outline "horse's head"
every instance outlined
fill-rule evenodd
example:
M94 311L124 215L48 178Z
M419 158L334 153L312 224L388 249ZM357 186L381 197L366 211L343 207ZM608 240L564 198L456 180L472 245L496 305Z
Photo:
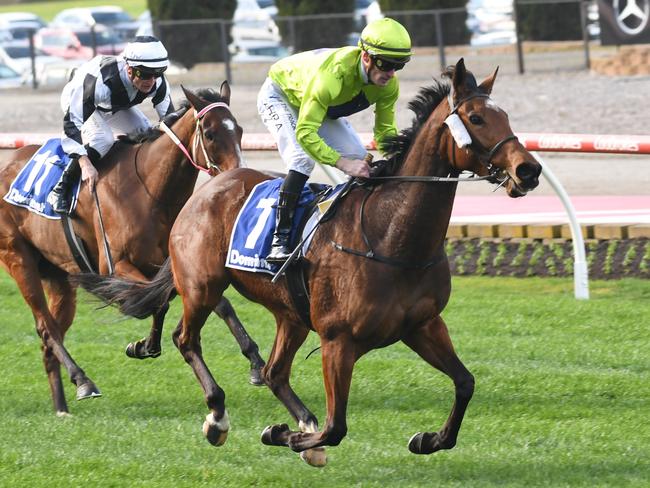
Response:
M468 170L480 175L494 175L494 181L504 185L510 197L523 196L538 185L542 167L517 139L510 126L507 113L496 105L490 96L498 69L478 86L472 73L466 70L462 57L453 69L448 70L448 74L452 79L452 87L448 98L449 116L446 121L452 135L448 140L453 146L445 154L451 154L452 165L458 170Z
M216 102L207 100L201 97L182 86L181 87L188 101L194 110L196 122L192 145L192 153L196 159L196 163L208 169L211 175L241 166L243 162L241 143L243 130L238 124L229 106L231 92L228 84L225 80L220 87L220 100Z

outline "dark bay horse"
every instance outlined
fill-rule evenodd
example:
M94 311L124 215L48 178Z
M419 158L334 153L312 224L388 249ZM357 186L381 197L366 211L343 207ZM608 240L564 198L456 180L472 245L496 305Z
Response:
M267 427L261 436L264 444L289 447L300 452L339 444L347 433L346 412L353 368L359 358L370 351L402 340L428 363L453 379L456 397L448 419L439 431L416 433L407 444L412 453L427 454L454 447L463 417L474 390L474 378L457 356L441 314L449 299L451 287L450 272L444 244L458 181L452 181L464 170L501 184L512 198L522 196L537 186L542 167L512 134L507 115L489 98L497 71L479 85L461 60L446 72L452 83L439 82L423 90L409 106L416 114L413 125L389 143L389 179L355 187L339 206L334 217L320 225L305 256L304 267L310 298L310 320L320 340L328 416L321 431L314 416L289 386L292 361L311 329L300 319L283 280L273 285L268 275L225 268L230 236L237 214L254 186L266 178L253 170L239 169L216 177L191 197L175 221L170 238L170 259L151 283L139 283L113 279L81 279L86 287L109 303L119 304L122 313L143 317L163 307L175 292L183 299L183 317L173 335L175 344L194 371L204 391L210 412L204 425L204 434L215 446L224 443L229 427L223 392L215 382L202 357L199 331L227 287L232 284L242 295L265 306L276 318L276 336L270 357L263 371L265 382L298 423L299 431L291 431L286 423ZM471 137L469 147L459 147L445 122L455 112ZM307 461L317 466L326 463L323 453Z
M183 145L190 149L196 141L193 166L171 138L153 129L148 141L136 144L119 141L99 164L99 178L97 189L116 275L139 280L153 277L167 257L169 232L179 212L194 190L200 167L214 173L238 167L242 161L241 146L242 131L229 108L230 88L225 82L218 93L213 90L201 90L196 94L183 88L187 99L176 113L177 117L171 128ZM64 337L74 318L76 305L76 290L67 280L68 273L78 273L79 269L65 240L61 222L44 218L1 200L0 205L0 262L13 278L34 315L37 331L42 340L43 359L49 382L55 411L64 415L68 410L61 379L60 364L64 365L77 389L77 399L99 396L99 390L72 358L63 345ZM101 274L108 272L96 210L85 184L80 191L79 200L73 219L75 229L86 245L89 258ZM0 163L1 193L6 195L9 185L39 146L27 146L13 152L7 160ZM150 340L129 345L130 355L137 357L155 356L160 353L160 334L166 309L155 313ZM216 309L244 342L247 337L228 302L218 303ZM260 368L263 363L253 345L246 343L245 347Z

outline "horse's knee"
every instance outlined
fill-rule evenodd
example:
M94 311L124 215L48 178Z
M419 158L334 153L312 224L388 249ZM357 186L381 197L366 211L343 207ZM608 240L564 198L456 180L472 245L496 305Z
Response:
M457 397L461 398L467 401L473 396L475 385L475 379L471 373L466 373L468 374L455 384Z
M287 383L287 377L283 370L279 365L275 364L271 364L267 363L262 370L262 376L265 382L271 390L271 391L275 392L280 386Z

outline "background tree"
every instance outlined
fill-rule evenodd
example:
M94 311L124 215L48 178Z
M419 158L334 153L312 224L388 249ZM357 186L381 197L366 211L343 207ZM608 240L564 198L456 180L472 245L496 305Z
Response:
M577 40L582 39L582 32L580 14L580 3L538 4L522 4L518 3L517 7L520 32L524 40L535 41L546 41Z
M177 25L171 26L154 24L156 34L168 50L170 58L190 68L195 64L201 62L213 62L224 61L223 53L230 41L229 24L225 25L225 47L221 31L222 23L215 23ZM147 0L148 7L151 12L152 17L156 22L166 20L217 19L232 20L237 4L237 0Z
M414 46L437 46L437 33L434 15L399 15L391 14L390 16L405 26L411 37ZM452 8L461 8L465 9L467 0L379 0L380 7L382 12L443 9ZM443 41L444 45L459 45L468 43L471 35L465 23L467 18L467 10L460 11L462 12L444 14L441 18Z
M291 17L304 15L327 14L347 14L343 17L320 19L311 19L292 22L291 20L283 21L277 20L278 25L285 45L293 45L295 52L309 50L324 47L338 47L348 44L349 36L355 29L353 17L355 0L276 0L276 5L278 9L278 15Z

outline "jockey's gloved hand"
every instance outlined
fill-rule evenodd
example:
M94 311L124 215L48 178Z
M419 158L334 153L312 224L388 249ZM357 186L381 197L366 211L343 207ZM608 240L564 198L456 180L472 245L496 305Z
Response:
M163 123L169 127L171 127L180 117L178 113L174 112L173 112L164 116L160 121L160 123Z

